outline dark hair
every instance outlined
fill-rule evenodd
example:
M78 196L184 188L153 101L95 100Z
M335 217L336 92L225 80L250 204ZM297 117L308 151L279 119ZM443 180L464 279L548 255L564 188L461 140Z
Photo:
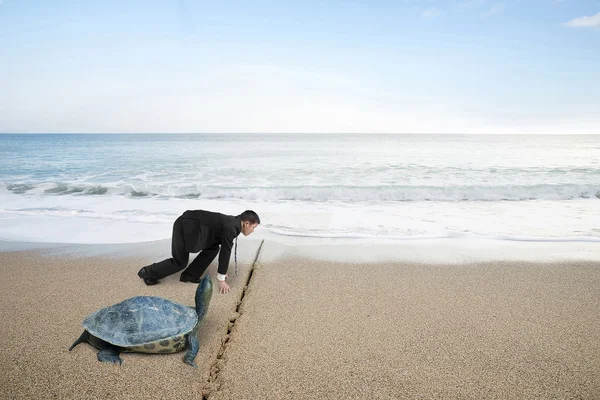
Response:
M260 224L260 219L257 213L251 210L247 210L240 214L240 216L241 220L245 222L249 222L252 224Z

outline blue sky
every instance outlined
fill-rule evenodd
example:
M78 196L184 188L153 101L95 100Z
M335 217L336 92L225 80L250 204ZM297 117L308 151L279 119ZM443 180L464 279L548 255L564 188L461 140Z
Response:
M127 1L46 1L0 0L0 132L335 132L454 133L600 133L600 0L493 0L301 1Z

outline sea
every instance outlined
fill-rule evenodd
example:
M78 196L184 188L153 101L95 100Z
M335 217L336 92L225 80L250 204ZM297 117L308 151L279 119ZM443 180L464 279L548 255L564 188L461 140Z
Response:
M138 243L171 238L173 221L187 209L202 209L236 215L247 209L257 211L262 221L257 231L272 238L327 238L380 239L402 241L438 238L484 239L502 241L577 241L600 242L600 135L438 135L362 134L0 134L0 241L56 243Z

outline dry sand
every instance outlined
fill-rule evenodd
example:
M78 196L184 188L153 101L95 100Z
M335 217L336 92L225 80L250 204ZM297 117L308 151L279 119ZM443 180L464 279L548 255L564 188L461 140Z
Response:
M159 259L142 249L133 256L86 256L84 251L75 256L45 249L0 253L0 317L2 321L0 341L0 398L19 399L96 399L100 398L147 399L230 399L379 398L502 399L521 398L600 399L600 264L592 262L533 264L508 262L440 266L399 263L355 264L287 258L261 263L260 256L230 336L227 332L260 242L247 242L239 248L240 275L231 279L233 292L226 296L215 293L199 335L201 348L197 358L198 370L182 363L183 353L168 355L123 354L123 367L97 362L94 348L82 343L70 353L67 349L82 331L81 320L92 311L136 295L157 295L191 305L196 285L179 283L177 274L155 286L147 288L135 274L140 267ZM261 255L270 248L265 241ZM208 271L215 276L215 264Z
M224 353L223 366L213 393L216 399L300 399L304 398L351 399L600 399L600 263L539 264L501 263L438 266L395 264L353 264L293 259L279 260L276 265L260 265L260 257L238 319Z
M100 256L86 257L86 249L95 250L97 246L74 246L55 249L0 253L0 318L1 324L0 347L0 399L201 399L208 383L211 364L215 361L241 295L250 266L256 255L260 242L245 241L238 249L239 272L236 278L232 264L229 271L232 290L228 295L219 294L216 284L216 261L208 268L215 286L208 313L199 331L200 350L196 359L197 370L182 362L184 353L162 355L122 354L123 366L97 362L96 349L83 342L69 353L68 348L83 331L82 322L85 316L98 309L137 295L156 295L193 306L196 284L179 282L179 273L168 277L158 285L147 287L137 275L137 271L143 266L161 259L155 249L147 248L137 256Z

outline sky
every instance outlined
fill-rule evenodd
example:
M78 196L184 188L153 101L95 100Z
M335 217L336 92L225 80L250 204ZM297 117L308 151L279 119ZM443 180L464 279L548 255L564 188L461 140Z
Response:
M262 132L307 133L345 132L410 133L484 133L567 134L600 133L600 0L403 0L203 1L182 0L74 1L0 0L0 133L181 133Z

